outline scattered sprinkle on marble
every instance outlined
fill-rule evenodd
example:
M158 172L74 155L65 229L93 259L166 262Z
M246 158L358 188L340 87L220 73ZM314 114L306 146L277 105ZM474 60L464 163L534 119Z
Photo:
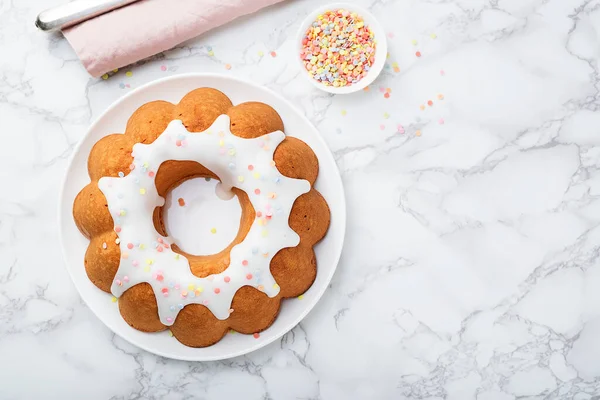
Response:
M271 57L276 57L277 55L276 51L271 51L270 53Z
M394 39L394 33L393 32L389 32L388 35L388 37L392 39L393 37Z
M432 100L428 100L427 103L427 105L431 107L432 105L433 107L433 101Z
M380 130L384 130L385 129L385 125L383 124L382 124L378 127L380 127Z
M229 70L232 68L231 64L226 64L225 67L228 71Z
M415 53L416 57L421 57L421 53L422 52L418 51Z
M209 52L208 50L208 55L212 57L213 55L214 57L214 53L211 49Z
M111 301L112 303L116 303L117 302L117 298L113 296L112 295Z
M434 33L431 33L430 36L432 39L436 39L437 37L438 36Z
M210 232L213 234L216 234L217 231L216 228L212 227L214 228L211 228Z
M254 333L253 336L256 340L257 339L260 337L260 334L258 333Z
M299 295L297 298L300 300L302 300L304 297L304 295Z
M425 105L421 104L419 107L419 108L421 111L425 110L426 106L425 108Z
M346 110L341 110L341 115L344 116L348 113L347 112Z
M116 68L112 70L114 71L112 72L116 73L120 70L117 68Z
M421 136L422 133L421 130L417 130L415 133L415 134L417 137Z
M109 77L109 75L105 73L105 74L102 75L102 79L105 80L107 80Z
M264 55L265 54L261 51L257 51L259 52L257 53L259 57L263 57Z
M440 70L440 74L441 76L445 76L445 71L444 70Z
M385 112L384 111L383 117L384 119L388 119L390 117L389 113Z
M438 94L437 96L438 100L442 100L444 99L444 95L442 94Z
M440 125L444 124L444 122L445 122L443 118L440 118L438 122L439 122Z
M124 74L128 77L130 77L134 74L133 73L132 71L128 71Z
M412 45L415 46L418 44L417 40L413 39L411 42Z
M163 72L167 70L167 67L164 65L163 64L160 68L162 72L163 70Z
M400 124L399 125L398 123L397 128L398 133L402 134L406 132L405 131L404 127Z

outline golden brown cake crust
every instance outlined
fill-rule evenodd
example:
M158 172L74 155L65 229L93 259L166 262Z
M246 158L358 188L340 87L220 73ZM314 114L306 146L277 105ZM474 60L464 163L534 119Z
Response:
M91 150L88 162L88 169L91 181L76 197L73 208L74 219L79 229L90 241L83 263L89 278L99 289L110 293L110 288L120 262L120 248L114 241L117 237L105 197L98 188L98 180L104 176L118 176L120 171L127 175L132 160L131 153L134 143L151 143L165 130L170 121L180 118L189 132L199 132L208 128L219 115L227 114L231 121L230 130L234 135L245 138L253 138L278 130L284 131L283 122L275 110L266 104L255 102L244 103L234 106L226 95L215 89L201 88L190 92L176 105L163 101L155 101L142 105L129 119L124 134L112 134L98 141ZM277 316L282 298L295 297L305 292L314 282L317 266L313 246L323 238L329 226L330 218L329 207L319 192L314 189L296 199L289 218L289 226L300 235L300 244L293 248L286 248L277 253L271 262L271 271L281 290L277 296L270 298L264 293L250 286L241 287L233 298L230 318L219 321L204 305L192 304L183 308L170 328L174 336L183 344L193 347L205 347L218 342L230 329L249 334L262 331L270 326ZM119 298L118 305L122 316L133 328L147 332L156 332L168 328L159 321L156 299L149 284L141 283L130 288ZM318 175L318 160L308 145L296 138L286 137L273 153L276 166L283 175L293 178L306 179L313 185ZM173 244L173 250L187 257L193 274L202 277L222 272L229 265L229 250L243 240L255 218L255 213L246 193L235 189L242 211L239 234L227 248L216 254L206 256L188 255ZM169 191L186 180L197 177L218 177L199 163L188 161L167 161L160 166L156 176L156 184L159 194L164 197ZM154 224L158 232L166 235L161 208L154 211Z

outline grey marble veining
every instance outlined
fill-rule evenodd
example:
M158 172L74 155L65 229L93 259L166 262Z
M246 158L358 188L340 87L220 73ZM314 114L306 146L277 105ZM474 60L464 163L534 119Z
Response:
M34 15L61 0L0 0L0 173L3 189L0 193L0 399L60 398L65 399L444 399L448 400L597 399L600 394L600 177L599 50L600 0L401 0L359 1L379 18L389 36L389 67L368 91L349 96L332 96L318 92L304 81L293 58L295 32L302 18L321 1L290 1L238 21L104 79L90 79L61 35L47 35L34 30ZM347 243L337 273L321 302L299 326L274 344L246 356L220 362L192 363L164 359L137 349L112 334L82 303L63 266L56 221L59 186L70 154L92 120L121 95L155 78L196 71L227 73L263 84L292 100L319 129L334 154L343 177L348 205ZM388 99L379 90L392 89ZM430 99L435 105L418 109Z

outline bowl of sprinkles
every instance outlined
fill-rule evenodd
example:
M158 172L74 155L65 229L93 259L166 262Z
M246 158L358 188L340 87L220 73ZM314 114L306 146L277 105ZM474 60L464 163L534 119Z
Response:
M329 93L340 94L352 93L363 89L373 82L383 69L387 55L387 46L385 34L377 21L370 12L354 5L342 3L336 3L323 6L309 14L303 22L298 32L299 54L298 58L302 72L314 86Z

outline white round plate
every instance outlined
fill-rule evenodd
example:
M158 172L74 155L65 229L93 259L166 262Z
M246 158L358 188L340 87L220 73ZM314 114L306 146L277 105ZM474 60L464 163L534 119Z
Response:
M99 319L118 335L136 346L161 356L176 359L196 361L220 360L245 354L262 347L278 339L301 321L315 305L326 289L334 273L342 251L346 220L346 209L342 181L333 157L317 129L291 103L270 90L242 80L215 74L185 74L157 80L134 90L114 103L93 123L73 154L64 179L59 206L59 221L62 246L67 268L82 298ZM205 348L186 347L170 335L168 331L157 333L146 333L135 330L122 319L117 304L111 301L111 296L95 287L87 277L84 267L84 255L89 242L77 229L72 216L72 206L77 193L90 182L87 170L87 160L92 147L100 138L115 132L124 132L127 120L138 107L150 101L161 100L177 103L187 92L200 87L213 87L225 93L235 105L247 101L259 101L271 105L283 119L286 135L296 137L307 143L318 157L320 168L316 186L328 203L331 210L331 224L325 239L315 246L318 268L316 280L302 298L287 299L283 301L279 315L274 323L256 339L252 335L228 334L215 345Z
M298 47L295 56L300 66L301 72L315 87L326 92L337 94L347 94L356 92L361 90L372 83L382 71L386 61L387 55L387 39L384 31L375 17L367 10L354 4L342 3L333 3L319 7L308 15L303 21L297 33L296 41ZM302 49L302 41L308 28L317 18L321 14L330 10L338 10L340 9L346 10L357 14L362 17L365 23L372 31L377 44L375 55L375 61L373 65L366 76L353 85L341 87L326 86L315 80L306 72L304 64L300 57L300 53Z

